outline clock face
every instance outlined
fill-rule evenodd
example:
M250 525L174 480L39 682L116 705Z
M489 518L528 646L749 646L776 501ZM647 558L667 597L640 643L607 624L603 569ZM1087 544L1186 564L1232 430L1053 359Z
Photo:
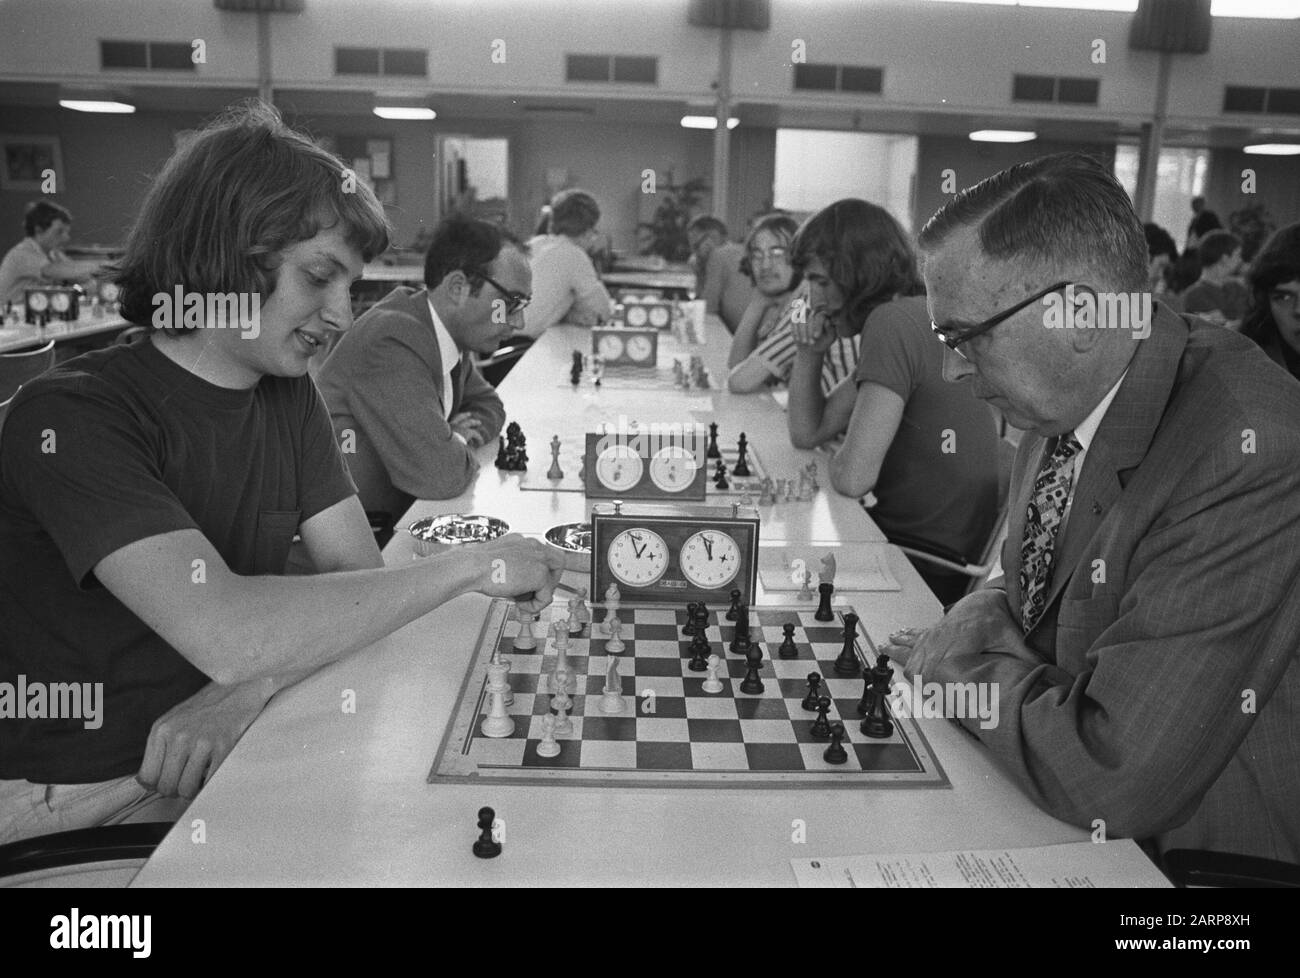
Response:
M624 342L622 338L609 334L604 334L599 338L597 346L599 355L607 360L614 360L620 357L624 348Z
M652 340L646 335L634 335L628 339L626 344L627 354L630 359L637 362L644 362L649 360L652 352Z
M62 313L68 311L70 304L70 296L65 292L54 292L50 298L50 303L54 311Z
M49 298L47 294L43 292L34 292L28 295L27 302L28 307L37 312L41 312L48 308L49 304Z
M597 477L602 485L613 491L625 491L637 485L641 478L644 470L644 464L640 455L628 445L616 444L605 449L598 455L595 464Z
M680 563L682 572L689 582L697 587L715 589L724 587L734 579L740 570L740 549L734 538L724 532L716 530L702 530L689 537L681 548Z
M668 324L670 317L669 309L663 306L656 306L649 311L649 321L651 325L657 328L663 328Z
M607 560L610 570L619 581L628 586L643 587L651 585L662 577L668 566L669 556L668 546L660 535L650 529L632 528L618 534L609 546Z
M696 471L696 461L693 453L680 445L670 445L658 450L650 461L650 476L654 484L664 492L674 493L681 492L692 484Z
M644 307L637 305L630 305L626 308L625 317L627 325L639 327L646 324L648 317L648 312Z

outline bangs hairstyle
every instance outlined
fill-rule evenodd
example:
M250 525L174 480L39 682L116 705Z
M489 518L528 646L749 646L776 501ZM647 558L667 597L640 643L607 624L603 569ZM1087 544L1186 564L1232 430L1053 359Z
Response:
M926 223L917 239L922 251L936 250L951 234L964 227L977 226L980 245L985 255L998 261L1023 260L1028 267L1084 268L1102 276L1090 285L1141 292L1146 286L1149 256L1143 228L1124 189L1101 162L1082 153L1054 154L1010 167L957 194Z
M782 214L773 214L765 217L756 223L744 242L744 254L739 265L739 270L754 282L755 276L749 257L749 253L759 233L766 232L776 237L787 250L787 259L791 242L799 227L792 217ZM800 283L801 274L795 269L791 282L792 290Z
M808 219L798 231L791 245L791 265L802 278L811 259L820 259L830 280L837 284L844 294L850 321L861 327L872 310L899 295L909 296L922 294L924 290L918 271L916 259L906 233L887 210L863 200L850 198L835 202Z
M1267 241L1254 259L1246 276L1251 292L1251 306L1244 319L1241 332L1262 345L1277 339L1277 326L1273 319L1268 293L1279 285L1300 280L1300 222L1279 228Z
M371 189L346 170L340 160L286 125L273 107L255 101L233 109L205 128L172 155L149 189L114 275L122 290L122 316L135 324L149 325L153 313L152 298L157 292L170 293L179 285L188 293L259 293L263 301L274 292L282 250L342 222L348 241L368 263L388 248L389 228L382 208Z

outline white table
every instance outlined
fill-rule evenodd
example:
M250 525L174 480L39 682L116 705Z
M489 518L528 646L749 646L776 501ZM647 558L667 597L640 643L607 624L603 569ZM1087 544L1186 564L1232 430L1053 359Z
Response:
M1041 812L1000 770L978 741L947 720L918 720L952 787L851 790L644 788L427 784L425 780L451 714L490 599L474 594L457 599L359 654L334 664L273 700L135 880L137 886L333 884L388 885L612 884L617 885L791 885L791 857L1041 845L1085 840L1088 835ZM726 432L745 424L770 469L812 456L784 445L780 407L767 395L657 393L562 388L572 347L590 348L584 331L566 327L547 332L501 386L510 416L520 420L544 472L550 432L577 432L591 419L622 409L646 420L701 409L708 401ZM417 503L404 522L426 513L480 511L504 517L525 534L585 516L583 497L576 493L522 493L492 465L496 446L484 446L477 484L456 500ZM763 537L793 541L834 540L881 547L879 533L856 503L824 489L817 503L781 504L803 513L764 519ZM940 615L939 605L898 550L887 549L902 592L848 595L872 637L882 638L899 627L928 624ZM494 860L473 857L477 810L487 804L505 824L505 852ZM384 552L389 565L414 560L406 535L398 534ZM712 367L725 359L725 333L717 328L703 356ZM191 842L192 819L204 820L207 843ZM806 825L806 844L792 842L795 819ZM346 692L355 693L356 714L341 712ZM789 598L760 595L759 604L789 603Z
M117 314L94 317L87 313L73 323L51 322L41 329L35 326L24 325L14 328L0 328L0 354L42 346L52 340L58 345L82 340L93 336L122 330L131 324Z

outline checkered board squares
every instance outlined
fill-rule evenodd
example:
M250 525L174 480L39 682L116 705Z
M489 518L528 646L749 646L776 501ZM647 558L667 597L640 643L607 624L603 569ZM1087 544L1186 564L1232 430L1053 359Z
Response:
M549 439L546 443L545 457L534 460L530 454L529 469L520 475L519 488L524 491L585 492L585 487L579 475L582 469L582 456L584 445L580 442L572 444L561 442L560 465L564 475L562 479L554 480L547 478L551 458ZM756 502L761 490L761 481L768 474L752 447L747 445L747 462L751 476L736 479L731 473L738 457L737 450L719 447L723 462L727 467L729 488L724 490L714 486L714 479L717 459L709 459L706 482L706 500L711 497L738 497L748 491Z
M603 649L608 636L602 625L590 625L570 641L566 654L572 677L572 734L556 737L562 750L554 759L537 755L551 699L550 679L557 657L549 622L564 611L563 603L552 605L534 626L538 648L520 652L512 648L520 627L512 602L495 600L428 780L669 787L947 787L948 780L913 719L895 717L892 737L876 740L860 734L857 707L864 685L863 677L840 678L832 668L843 642L842 616L853 608L838 605L836 622L816 622L811 606L751 608L751 634L765 653L760 674L766 691L752 695L739 691L747 667L742 657L724 650L735 634L723 608L711 609L707 634L714 654L725 656L722 693L708 694L702 688L708 673L689 670L691 637L681 634L686 609L624 605L618 610L626 650L618 655L624 710L611 716L600 709L610 655ZM834 766L822 758L829 741L811 735L816 712L802 709L808 673L823 675L822 693L833 698L829 718L846 724L848 763ZM509 680L515 701L507 708L516 725L510 738L484 737L480 726L490 707L485 670L496 650L511 662ZM786 622L794 622L798 659L775 658ZM870 640L858 625L858 659L875 663ZM603 609L593 608L594 616L603 621Z
M720 387L716 375L710 371L710 388L682 388L677 384L675 374L672 368L672 359L661 346L660 359L667 358L667 364L651 368L620 364L606 365L599 388L595 386L589 371L583 372L578 388L586 390L643 390L648 391L681 390L694 394L707 395L718 391ZM573 388L566 368L563 382L556 385L560 387ZM676 358L682 359L684 369L689 367L689 355Z

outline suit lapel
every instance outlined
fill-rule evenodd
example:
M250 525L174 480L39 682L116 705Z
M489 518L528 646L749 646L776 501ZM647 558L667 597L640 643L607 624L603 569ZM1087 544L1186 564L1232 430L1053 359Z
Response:
M458 410L463 394L466 377L469 369L468 356L461 358L452 371L452 387L450 409L448 413L449 417L455 414Z

